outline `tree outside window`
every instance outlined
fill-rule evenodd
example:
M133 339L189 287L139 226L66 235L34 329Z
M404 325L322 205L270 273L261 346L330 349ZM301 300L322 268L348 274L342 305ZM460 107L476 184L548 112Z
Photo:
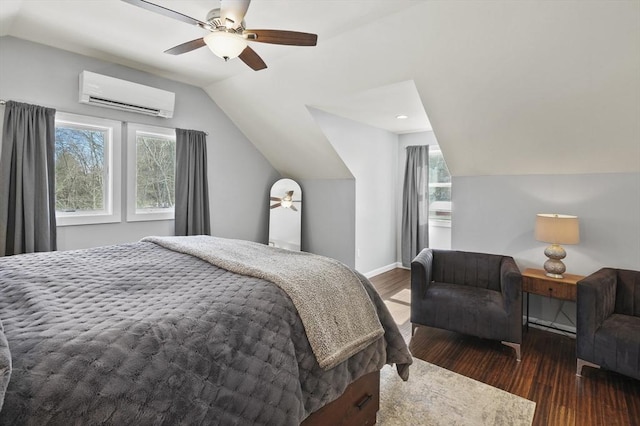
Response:
M131 123L129 122L127 132L128 149L127 160L128 166L127 221L169 220L174 218L176 145L175 129Z
M429 156L429 220L451 222L451 177L439 147L430 147Z
M118 160L120 156L120 145L121 123L116 121L60 112L56 112L55 144L55 188L56 219L59 226L116 222L120 222L120 165Z
M140 210L173 208L175 204L175 140L161 136L139 132L136 139L137 148L136 161L137 176L136 183L136 208Z
M63 212L96 211L104 210L105 202L105 169L104 158L106 131L65 125L56 127L55 158L56 210Z

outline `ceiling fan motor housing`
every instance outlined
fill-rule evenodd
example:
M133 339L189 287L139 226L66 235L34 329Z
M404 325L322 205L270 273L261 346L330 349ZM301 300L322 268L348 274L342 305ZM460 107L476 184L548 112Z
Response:
M244 18L239 24L227 18L224 22L221 17L221 8L216 8L209 11L207 15L206 20L211 26L215 30L220 31L224 31L241 35L246 28L246 24Z

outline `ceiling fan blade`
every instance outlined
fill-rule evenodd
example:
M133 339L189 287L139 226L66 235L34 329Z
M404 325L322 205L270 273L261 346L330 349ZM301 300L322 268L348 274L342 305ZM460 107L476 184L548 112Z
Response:
M237 28L242 22L249 6L251 0L221 0L220 5L220 16L223 23L229 28Z
M270 206L271 209L273 209L281 206L281 203L277 203L275 204Z
M290 197L292 197L294 192L292 189L291 191L287 191L287 192L286 194Z
M239 56L242 61L254 70L257 71L267 68L267 66L257 53L252 49L250 47L246 47L243 51Z
M172 55L178 55L189 52L193 50L197 49L206 45L203 38L199 38L188 42L183 43L167 50L163 52Z
M252 30L245 30L243 34L246 35L248 40L258 42L275 44L301 46L315 46L317 43L317 35L315 34L291 31L277 30Z
M292 206L291 204L290 209L297 212L298 210L293 204Z
M281 200L281 198L277 197L270 197L271 202L272 201L275 201L280 202Z
M144 0L121 0L132 5L137 6L150 11L175 19L179 20L186 23L198 26L202 28L209 28L209 24L167 8Z

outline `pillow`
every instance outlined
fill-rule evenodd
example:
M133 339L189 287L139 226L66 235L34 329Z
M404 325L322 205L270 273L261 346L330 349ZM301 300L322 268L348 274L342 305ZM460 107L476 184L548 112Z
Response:
M8 344L4 332L2 322L0 319L0 411L2 408L5 394L9 381L11 373L11 357Z

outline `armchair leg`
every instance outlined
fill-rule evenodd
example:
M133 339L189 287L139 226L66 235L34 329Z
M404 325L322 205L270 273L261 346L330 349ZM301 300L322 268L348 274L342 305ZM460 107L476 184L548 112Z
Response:
M522 361L521 360L521 345L519 344L505 341L501 341L501 343L505 345L514 349L516 353L516 357L518 362Z
M582 377L581 371L584 366L592 367L598 369L600 368L600 366L596 364L577 358L577 367L576 376L581 377Z

